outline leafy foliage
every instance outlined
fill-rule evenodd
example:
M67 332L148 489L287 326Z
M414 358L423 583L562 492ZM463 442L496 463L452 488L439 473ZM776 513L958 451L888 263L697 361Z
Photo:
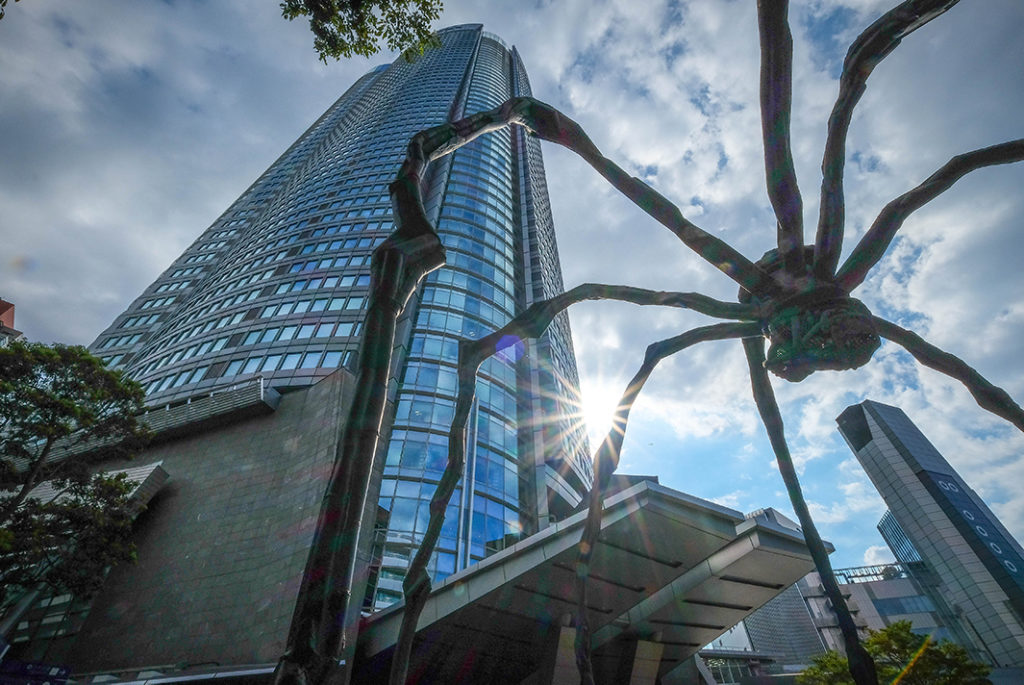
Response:
M971 660L966 651L961 646L946 640L934 642L928 636L912 633L910 621L899 621L879 631L873 631L864 642L864 647L874 660L878 670L879 681L887 683L898 682L902 685L988 685L988 666ZM853 685L846 658L833 650L816 658L813 665L800 675L797 682L801 685Z
M92 475L92 465L99 460L128 457L144 445L148 433L134 418L144 409L142 388L118 371L112 371L82 347L16 342L0 350L0 600L5 590L45 583L55 590L86 593L97 588L108 565L135 556L129 537L132 514L128 498L131 487L122 475ZM30 496L36 487L48 481L51 489L49 498Z
M11 515L0 532L0 588L31 588L41 583L54 591L87 595L98 589L103 580L106 568L115 562L135 559L134 545L131 541L131 524L134 517L129 498L133 485L121 473L113 476L97 475L88 481L58 481L53 484L60 494L59 498L48 502L32 497L28 498Z
M311 29L315 36L314 47L324 62L330 57L337 59L359 55L369 57L380 51L380 42L384 41L389 50L402 50L406 59L411 59L429 47L438 45L438 39L430 31L430 23L438 18L443 7L442 0L285 0L281 3L282 15L289 20L308 15Z

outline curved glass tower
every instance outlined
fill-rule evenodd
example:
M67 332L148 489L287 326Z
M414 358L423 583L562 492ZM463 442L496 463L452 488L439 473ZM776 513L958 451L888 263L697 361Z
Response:
M476 24L441 30L442 45L411 64L400 60L364 75L95 340L90 349L143 383L151 406L174 403L256 376L277 390L304 388L342 367L352 368L359 349L372 250L394 230L387 184L393 179L411 137L420 130L495 106L512 96L531 94L519 54ZM426 525L427 505L447 459L447 432L452 418L457 340L488 334L534 302L561 292L562 284L539 143L517 127L489 134L432 165L424 190L425 205L447 248L447 267L431 274L402 318L391 393L393 413L380 459L380 568L372 601L379 608L399 598L401 577ZM467 474L453 501L432 570L438 578L447 575L564 516L578 504L592 477L577 400L578 383L568 321L563 313L543 338L514 346L514 353L488 360L481 369L469 439Z

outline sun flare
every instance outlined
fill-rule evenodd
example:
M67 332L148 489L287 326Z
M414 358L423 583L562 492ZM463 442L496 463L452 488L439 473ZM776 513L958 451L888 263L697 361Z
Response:
M581 379L580 383L581 391L580 410L588 437L591 451L596 450L606 436L612 425L612 421L616 407L624 389L605 379Z

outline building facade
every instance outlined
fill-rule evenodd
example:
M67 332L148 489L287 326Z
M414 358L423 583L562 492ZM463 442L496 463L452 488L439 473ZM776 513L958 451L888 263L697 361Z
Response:
M0 299L0 347L5 346L12 342L23 340L24 337L22 333L14 328L15 308L15 304Z
M531 92L519 54L476 24L441 30L442 45L411 63L400 60L365 74L95 340L90 349L143 384L151 405L172 404L257 375L281 393L308 387L340 368L354 368L370 284L370 254L394 229L388 190L413 134ZM426 526L427 506L447 460L447 435L453 412L458 340L489 334L534 302L561 293L560 268L538 141L518 127L493 133L432 164L422 195L447 251L447 267L429 275L400 321L380 469L373 482L384 514L378 530L380 569L373 582L373 606L383 607L399 599L401 578ZM486 361L479 375L466 478L453 499L431 571L440 579L571 512L591 481L590 461L577 406L578 381L567 318L563 313L539 341L524 341L511 353Z
M835 569L834 574L862 637L867 637L869 631L879 631L899 621L909 621L913 632L930 636L934 640L956 640L954 635L930 596L912 574L900 564ZM829 599L825 596L818 572L812 572L799 581L796 585L817 630L822 644L829 650L845 653L845 647L837 617ZM807 657L802 663L810 663Z
M970 640L966 647L998 667L1024 667L1024 551L975 492L963 480L901 409L870 401L849 407L837 418L840 431L889 507L890 516L883 519L880 529L896 555L910 566L916 563L927 569L930 594L939 596L959 623L950 636Z

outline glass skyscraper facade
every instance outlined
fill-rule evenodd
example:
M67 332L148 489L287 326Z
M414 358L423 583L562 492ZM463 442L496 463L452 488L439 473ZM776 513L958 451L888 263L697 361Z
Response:
M370 254L394 229L388 190L413 134L494 106L515 95L530 95L529 81L518 53L476 24L441 30L442 45L410 64L401 59L365 74L262 175L91 345L91 350L144 385L150 405L174 404L257 375L278 391L306 387L341 368L354 369L370 283ZM398 599L404 571L426 525L429 501L447 460L447 434L453 414L458 340L488 334L534 302L562 292L560 269L539 144L519 127L493 133L432 164L423 187L425 206L447 249L447 266L429 275L400 321L389 399L391 403L374 486L380 485L380 562L372 604L380 608ZM578 380L567 317L563 313L539 341L523 341L481 367L469 436L467 472L450 508L432 570L436 578L446 576L569 513L580 501L593 476L578 405Z
M1024 551L977 494L967 484L901 409L871 401L848 407L837 419L840 431L890 509L878 527L896 556L918 575L922 585L937 599L936 604L949 621L957 638L971 641L964 646L984 656L995 666L1024 667Z

